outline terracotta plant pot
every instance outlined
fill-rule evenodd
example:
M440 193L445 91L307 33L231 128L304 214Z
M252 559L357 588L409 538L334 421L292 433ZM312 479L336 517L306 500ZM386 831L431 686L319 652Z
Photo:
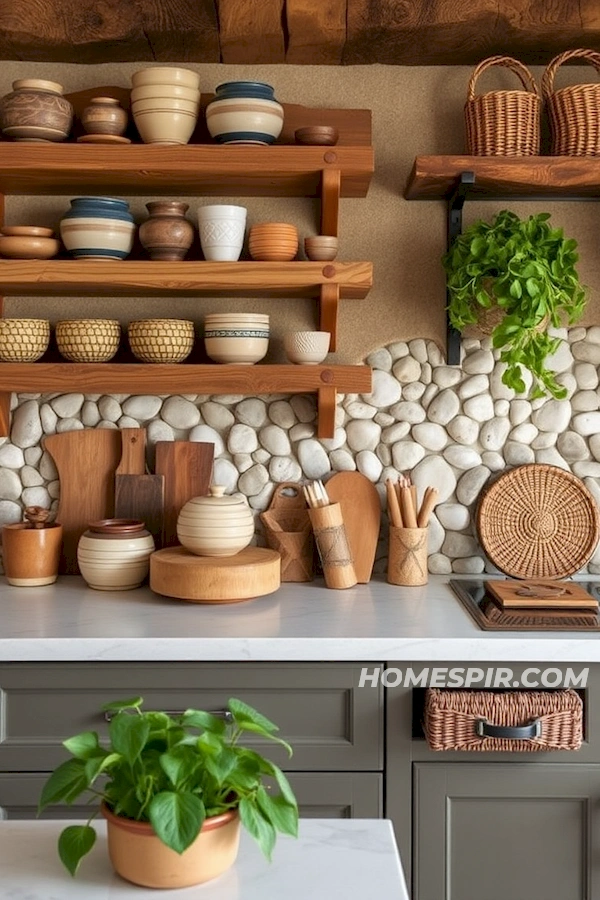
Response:
M135 884L147 887L169 889L201 884L218 877L235 863L239 847L240 822L237 810L232 810L220 815L206 819L198 836L188 849L180 855L161 842L150 824L116 816L103 803L102 811L107 821L108 851L113 868L123 878Z
M42 528L32 528L26 523L3 525L2 534L3 562L5 574L9 584L17 586L38 586L54 583L57 578L63 532L62 525L55 523Z

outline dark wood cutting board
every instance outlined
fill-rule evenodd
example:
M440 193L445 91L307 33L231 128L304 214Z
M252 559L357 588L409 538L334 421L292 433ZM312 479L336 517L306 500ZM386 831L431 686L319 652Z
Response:
M63 525L63 544L59 569L60 574L78 574L77 555L77 543L90 522L114 516L115 472L121 457L121 433L115 429L83 429L47 436L43 441L43 445L54 461L58 472L60 484L60 495L56 520Z
M358 472L338 472L326 482L325 488L332 503L336 502L340 504L349 544L353 559L356 577L359 583L366 583L370 580L375 558L381 519L381 504L376 487L367 477Z
M122 444L122 455L115 477L115 517L137 519L143 521L158 545L162 539L164 476L154 474L146 474L146 459L145 455L146 433L145 428L121 428Z
M156 446L155 474L164 476L164 497L162 543L163 547L174 546L178 544L176 528L177 519L182 506L192 497L208 495L212 477L214 454L214 443L205 442L173 441L175 442L158 441Z

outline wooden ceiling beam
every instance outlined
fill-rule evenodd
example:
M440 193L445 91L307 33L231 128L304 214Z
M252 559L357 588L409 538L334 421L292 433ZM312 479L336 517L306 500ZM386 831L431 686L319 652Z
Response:
M292 64L312 64L335 65L341 64L346 35L347 0L286 0L286 12L288 36L288 47L285 62Z
M284 0L216 0L218 13L221 53L221 62L228 64L273 64L285 62L285 39L283 23L284 17Z

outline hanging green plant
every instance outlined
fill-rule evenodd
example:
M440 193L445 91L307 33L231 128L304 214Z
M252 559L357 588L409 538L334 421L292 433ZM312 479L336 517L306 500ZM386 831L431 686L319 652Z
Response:
M449 296L448 314L452 327L462 332L467 326L480 324L482 319L495 312L497 322L491 330L493 347L500 350L500 360L507 365L502 381L518 394L527 391L521 368L528 369L533 377L531 399L549 394L558 399L566 398L567 390L556 379L555 373L547 367L546 359L557 351L562 339L548 334L548 328L575 324L581 317L585 308L586 296L575 267L578 257L576 240L564 238L562 229L550 227L548 213L540 213L523 220L509 210L501 210L491 224L479 219L458 236L441 260L446 271Z

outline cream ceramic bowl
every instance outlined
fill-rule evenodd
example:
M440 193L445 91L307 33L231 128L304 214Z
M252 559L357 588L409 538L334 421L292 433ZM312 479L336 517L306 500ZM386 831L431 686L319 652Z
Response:
M128 536L118 536L107 534L97 534L88 529L80 538L77 549L77 560L81 574L89 587L98 590L130 590L139 586L148 575L150 555L155 549L154 541L151 534L144 530L139 533Z
M248 504L239 497L225 496L225 487L220 485L212 485L210 496L192 498L182 507L177 522L177 535L182 545L191 552L201 556L220 557L233 556L248 545L251 541L254 533L254 519Z
M284 348L289 359L292 363L308 365L317 365L325 359L329 350L331 336L329 332L311 331L288 332L284 336Z
M134 117L138 114L150 111L165 112L173 110L190 113L197 116L199 109L199 101L180 98L171 98L155 97L142 100L134 101L131 106L132 113Z
M200 91L178 84L170 84L148 84L135 88L131 91L130 98L132 103L143 100L160 98L181 99L196 102L200 102Z
M165 111L151 110L137 112L133 109L133 116L137 130L144 143L153 143L165 145L182 145L188 143L194 131L198 116L196 111L170 109Z
M131 79L134 88L144 85L169 84L169 83L176 84L199 90L200 86L200 76L193 71L185 68L177 67L154 66L141 69L132 74Z
M269 339L269 315L239 313L241 314L215 314L206 316L204 327L204 339L207 355L215 362L228 364L251 365L261 360L267 354Z

